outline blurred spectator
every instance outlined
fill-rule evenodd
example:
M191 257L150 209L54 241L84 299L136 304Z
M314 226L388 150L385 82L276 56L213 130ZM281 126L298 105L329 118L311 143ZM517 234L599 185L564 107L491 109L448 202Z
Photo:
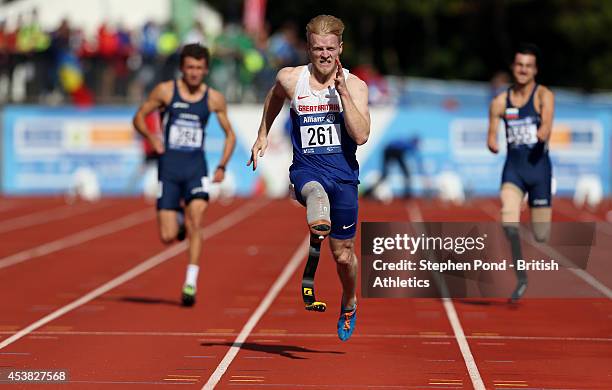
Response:
M255 48L259 54L261 59L261 69L254 74L253 86L256 100L261 101L265 100L266 95L273 84L276 76L277 70L272 67L271 58L269 51L269 42L270 26L266 23L263 28L254 33L253 37Z
M41 27L39 23L37 10L33 9L27 22L20 18L14 37L15 50L18 55L17 60L21 76L20 79L21 88L25 87L25 95L39 95L43 90L43 86L47 84L45 79L48 71L49 61L48 56L44 53L49 48L50 42L50 37ZM17 100L22 100L26 96L16 96Z
M43 73L47 75L46 90L50 93L64 89L60 79L60 67L63 56L66 56L70 51L70 42L71 30L67 20L63 19L58 27L51 35L51 42L47 58L48 57L50 60L50 67Z
M140 31L138 47L138 56L133 68L136 72L135 80L132 85L132 90L130 95L133 96L135 101L140 101L142 97L149 93L157 82L156 78L156 65L158 56L157 47L157 43L161 34L159 26L152 21L147 21Z
M40 52L44 51L49 47L50 41L48 34L43 31L38 21L38 14L36 8L31 12L31 17L29 23L22 26L17 33L16 49L20 52L25 53Z
M144 62L149 62L152 64L157 56L157 43L161 34L160 28L152 21L148 21L143 27L141 33L139 50Z
M269 26L249 36L239 25L227 24L220 35L211 40L206 36L203 24L196 20L182 42L171 23L162 27L149 20L134 34L120 24L104 23L97 27L95 35L85 35L83 31L72 28L67 20L62 20L56 28L49 32L43 30L38 21L37 12L33 11L26 19L20 15L13 23L14 28L9 28L7 22L0 19L0 100L52 104L70 103L92 104L94 95L100 104L123 103L141 100L158 81L174 78L178 67L178 50L181 44L195 41L209 45L212 52L211 68L215 68L211 84L226 94L229 101L261 101L274 80L275 66L298 62L304 54L303 44L298 40L294 25L289 24L276 34L276 45L273 52L269 37Z
M169 56L175 53L178 49L180 45L179 38L174 25L172 23L168 23L164 28L162 33L160 35L157 44L157 50L160 55L165 56Z
M239 100L242 96L245 88L252 80L250 72L243 66L245 55L248 51L255 48L252 38L247 35L239 25L235 24L226 24L222 33L216 38L213 48L213 55L211 65L211 85L218 89L231 101Z
M178 51L180 44L179 37L175 27L172 23L168 23L164 28L162 33L160 35L157 44L157 50L160 57L161 66L160 75L161 81L174 79L178 71L179 63L179 58Z
M128 66L128 61L134 50L130 33L124 25L120 24L117 29L117 36L118 46L116 55L113 62L113 68L115 75L115 87L113 92L113 96L126 96L128 91L128 86L130 79L130 74Z

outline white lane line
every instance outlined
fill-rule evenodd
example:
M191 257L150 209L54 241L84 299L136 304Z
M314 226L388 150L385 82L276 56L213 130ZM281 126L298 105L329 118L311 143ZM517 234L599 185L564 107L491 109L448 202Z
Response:
M0 269L14 265L70 247L75 246L102 236L114 233L131 227L155 218L155 214L149 207L148 209L139 211L101 225L98 225L71 235L16 253L0 259Z
M459 347L474 389L477 390L485 390L486 388L480 374L476 363L471 351L463 329L452 301L448 296L448 291L442 291L442 303L452 328ZM424 222L422 214L417 204L413 200L407 207L410 220L413 225L419 234L426 233L422 227L414 222ZM442 286L438 286L442 290L446 290L443 278L439 278Z
M571 261L546 243L537 243L529 233L521 229L521 237L525 239L530 245L543 252L549 257L558 261L570 272L585 282L594 289L609 299L612 299L612 290L586 271L578 267ZM482 211L483 210L494 218L497 218L497 208L489 203L483 203Z
M452 327L458 344L475 390L486 390L485 386L481 377L475 360L471 352L470 347L451 299L449 298L441 298L450 323Z
M11 231L42 224L87 213L100 208L110 206L111 202L106 201L93 204L68 205L64 205L48 210L44 210L17 217L0 222L0 233Z
M182 242L174 245L150 258L78 299L66 305L24 328L1 342L0 343L0 350L54 320L102 295L109 291L183 252L188 246L187 241ZM249 216L269 202L265 201L263 202L249 202L204 228L202 234L203 239L207 239L223 231Z
M309 242L309 237L307 236L296 250L287 264L257 308L250 317L226 354L223 359L216 368L202 389L214 389L240 350L242 346L258 322L268 309L287 282L307 255Z

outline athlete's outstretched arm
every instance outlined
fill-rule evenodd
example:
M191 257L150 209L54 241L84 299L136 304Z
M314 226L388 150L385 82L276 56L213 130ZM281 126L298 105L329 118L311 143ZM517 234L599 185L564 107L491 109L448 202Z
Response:
M213 178L213 182L217 183L223 181L225 174L225 168L230 159L235 147L236 139L235 135L227 114L227 105L224 96L218 91L211 89L209 93L209 106L211 111L216 113L218 121L225 134L225 139L223 151L221 159L215 171Z
M542 90L540 96L540 107L541 123L539 129L538 127L537 136L538 140L542 142L546 142L549 140L552 130L553 119L554 113L554 95L552 91L545 87L541 87Z
M368 89L366 83L356 77L346 81L343 73L341 63L337 60L337 67L335 79L336 90L340 96L344 113L344 118L348 134L358 145L362 145L366 143L369 137L370 131L370 117L368 105Z
M164 151L163 141L151 134L150 130L148 129L145 121L145 117L154 111L166 105L168 90L166 83L159 83L153 90L145 101L139 108L133 118L133 127L148 141L158 154L162 154Z
M258 157L263 157L267 148L267 136L275 119L278 115L283 106L285 100L288 96L285 86L288 82L292 68L283 68L278 72L275 83L268 93L265 100L262 119L258 132L257 138L251 150L252 154L247 166L253 164L253 170L256 170Z
M490 105L489 110L489 123L488 130L487 145L489 149L492 153L499 153L498 139L497 135L501 116L502 116L503 112L503 105L505 98L503 94L501 94L494 98Z

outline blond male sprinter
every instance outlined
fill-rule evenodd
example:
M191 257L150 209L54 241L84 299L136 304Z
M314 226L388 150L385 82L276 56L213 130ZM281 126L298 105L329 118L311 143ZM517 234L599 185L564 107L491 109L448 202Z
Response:
M311 233L309 264L314 263L315 270L322 240L329 234L331 251L336 264L343 292L337 329L339 338L344 342L350 338L355 328L356 314L356 291L358 263L354 248L358 214L358 202L357 191L359 168L355 155L357 146L367 142L370 131L370 119L368 107L368 90L365 83L342 67L340 60L343 48L342 35L345 26L340 19L329 15L320 15L313 18L306 27L306 33L310 63L304 66L283 68L278 72L275 83L266 97L262 120L249 163L256 169L259 157L263 157L267 146L267 135L285 100L290 100L292 125L293 162L290 168L290 179L294 187L297 200L306 207L307 222ZM306 309L322 311L326 304L316 301L308 303L305 297ZM306 273L314 279L314 271L307 266Z

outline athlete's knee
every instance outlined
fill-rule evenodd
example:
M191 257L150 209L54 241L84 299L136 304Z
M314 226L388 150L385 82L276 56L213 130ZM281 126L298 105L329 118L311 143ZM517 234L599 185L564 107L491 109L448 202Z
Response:
M354 254L352 250L348 250L345 249L341 250L333 251L334 258L337 264L345 266L352 264L354 258Z
M192 219L197 218L201 218L202 215L206 209L208 205L208 203L205 199L201 199L197 198L199 199L194 199L190 202L189 203L187 207L187 211L190 216Z
M507 223L520 221L520 205L512 204L502 203L501 216L501 221Z
M169 244L173 242L176 238L177 234L177 231L173 231L172 229L161 229L160 232L160 240L165 244Z
M190 215L187 221L187 225L193 229L199 229L201 226L203 219L203 218L201 214L192 214L194 215Z
M355 259L354 248L354 244L353 240L344 240L332 246L332 253L335 260L337 264L342 265L349 265L353 263Z

